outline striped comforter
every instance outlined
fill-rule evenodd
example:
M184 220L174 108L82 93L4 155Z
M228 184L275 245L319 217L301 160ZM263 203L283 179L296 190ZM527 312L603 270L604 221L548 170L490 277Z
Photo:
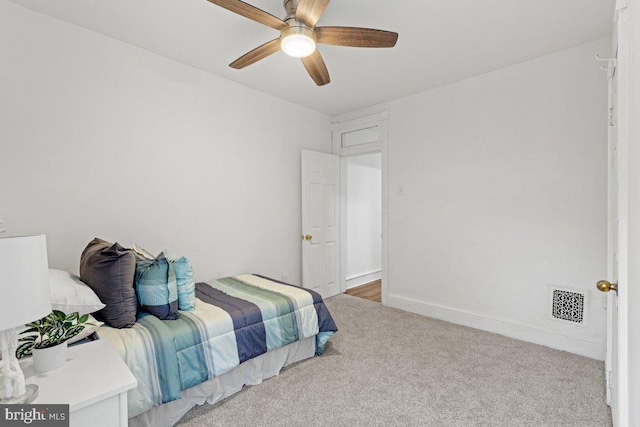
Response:
M130 329L116 329L104 326L98 330L98 334L112 343L138 381L138 387L128 392L129 418L138 415L157 405L180 398L181 391L194 386L231 370L243 362L264 353L268 350L290 344L300 339L316 336L316 352L321 354L328 339L337 329L319 294L309 290L278 282L256 275L243 275L196 284L196 303L194 311L182 312L177 320L162 320L143 312L139 314L137 323Z

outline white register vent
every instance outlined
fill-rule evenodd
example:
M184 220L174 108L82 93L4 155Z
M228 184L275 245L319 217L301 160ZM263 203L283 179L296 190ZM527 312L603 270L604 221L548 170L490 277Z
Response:
M579 326L585 326L585 308L587 305L587 295L584 291L562 289L551 287L551 312L550 314L552 319Z

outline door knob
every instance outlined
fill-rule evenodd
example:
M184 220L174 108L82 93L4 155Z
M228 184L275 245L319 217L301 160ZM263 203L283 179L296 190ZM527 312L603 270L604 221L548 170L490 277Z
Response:
M300 237L304 240L308 240L307 241L312 239L312 236L308 234L304 235L303 235Z
M598 281L596 286L598 290L599 290L603 292L608 292L612 290L617 292L618 286L617 288L617 283L613 283L613 284L605 280L600 280L602 281Z

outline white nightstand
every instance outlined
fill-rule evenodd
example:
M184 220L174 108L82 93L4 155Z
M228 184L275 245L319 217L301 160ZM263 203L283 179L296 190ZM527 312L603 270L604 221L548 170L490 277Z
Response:
M39 388L39 395L34 404L70 404L70 427L126 427L128 423L127 410L127 391L137 386L137 381L108 340L103 339L75 346L68 349L67 362L64 367L42 374L34 373L31 357L20 362L28 384L36 384Z

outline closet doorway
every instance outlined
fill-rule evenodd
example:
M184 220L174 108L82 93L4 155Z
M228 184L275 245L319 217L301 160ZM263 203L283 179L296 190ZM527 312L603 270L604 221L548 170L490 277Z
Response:
M388 291L388 279L387 270L388 262L387 213L387 144L388 112L382 112L377 114L333 125L333 154L340 156L340 279L342 292L385 304Z
M342 279L347 294L381 303L382 242L382 152L376 152L341 158L341 217L343 221L342 250Z

